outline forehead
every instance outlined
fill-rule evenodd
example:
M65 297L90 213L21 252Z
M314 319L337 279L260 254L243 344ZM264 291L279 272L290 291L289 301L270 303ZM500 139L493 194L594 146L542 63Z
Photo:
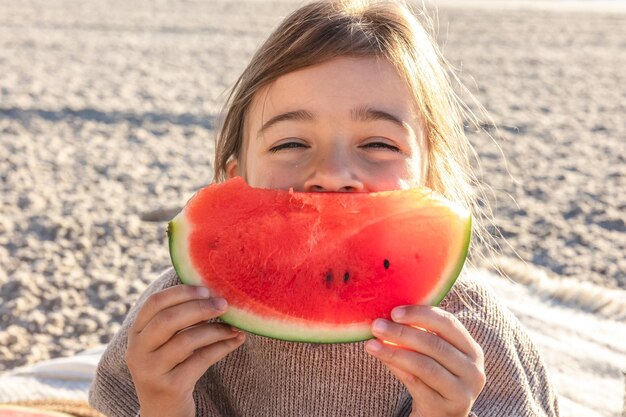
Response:
M285 74L261 89L255 94L246 118L246 133L253 133L262 125L263 121L283 112L302 110L307 110L323 118L334 119L348 116L357 107L370 106L393 112L408 122L417 122L418 116L414 97L405 80L387 59L376 57L342 57Z

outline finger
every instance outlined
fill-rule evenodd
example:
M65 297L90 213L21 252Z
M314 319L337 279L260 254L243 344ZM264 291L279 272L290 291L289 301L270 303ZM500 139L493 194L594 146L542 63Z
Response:
M245 334L241 331L236 337L215 343L197 350L187 359L175 367L171 372L173 378L182 382L191 380L196 381L206 372L209 367L213 365L240 346L245 342Z
M176 285L153 294L148 298L139 312L131 328L134 333L140 333L144 328L157 313L165 309L190 300L197 299L209 298L210 294L208 288L200 286L182 285Z
M156 351L154 352L155 360L171 364L168 371L183 362L199 349L219 342L237 337L241 332L233 329L230 325L219 323L203 323L184 330L178 333Z
M467 416L474 401L474 396L470 395L464 397L462 393L456 393L453 400L447 399L443 397L415 376L407 372L392 365L387 365L391 372L404 384L412 398L414 406L419 410L439 410L444 415L460 415ZM418 411L418 415L422 415Z
M218 298L209 298L211 299L190 300L162 310L157 313L137 336L138 338L142 338L142 343L146 351L150 352L154 351L160 347L182 330L195 325L218 317L226 311L227 305L224 299Z
M418 379L442 397L447 399L451 399L460 387L459 380L440 364L433 359L419 353L407 350L403 348L383 343L376 339L366 342L366 348L368 352L382 361L386 364L407 372L414 378Z
M383 319L378 319L373 322L372 332L376 337L432 358L442 365L455 376L460 377L464 376L474 365L474 361L447 341L438 335L431 332L404 324L399 324Z
M431 404L435 404L444 400L442 396L427 385L414 375L390 364L386 364L389 370L402 382L409 392L414 402L422 405L427 409L431 409L435 407L428 406Z
M475 360L482 360L482 350L464 326L453 314L439 308L430 306L413 305L397 307L392 311L391 315L394 322L422 328L437 334L455 347L469 357Z

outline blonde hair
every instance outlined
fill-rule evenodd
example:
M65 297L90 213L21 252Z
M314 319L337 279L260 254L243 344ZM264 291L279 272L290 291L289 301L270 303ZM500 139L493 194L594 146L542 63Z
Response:
M424 13L414 14L404 3L387 1L329 0L306 4L285 18L258 50L234 86L225 105L225 116L217 140L215 158L215 181L223 181L226 177L227 162L232 158L241 158L243 149L245 120L255 94L280 76L299 69L321 63L337 57L385 57L406 81L414 96L424 122L428 152L428 169L426 185L452 200L463 204L474 212L479 208L473 191L475 182L470 165L470 153L472 149L466 137L463 124L464 119L476 120L453 90L451 79L458 82L440 52L434 40L417 17L427 18Z

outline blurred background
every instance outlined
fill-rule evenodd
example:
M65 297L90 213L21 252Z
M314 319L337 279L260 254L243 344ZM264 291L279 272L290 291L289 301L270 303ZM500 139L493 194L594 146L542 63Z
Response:
M114 1L45 0L16 2L0 0L0 371L54 357L64 356L108 342L141 291L170 264L166 240L166 221L199 188L212 179L213 140L225 94L262 40L300 1ZM489 228L501 252L492 262L504 269L529 268L555 280L566 280L626 291L626 22L626 6L619 2L493 1L473 2L430 2L438 44L462 81L491 115L481 131L467 130L479 157L478 172L495 221Z

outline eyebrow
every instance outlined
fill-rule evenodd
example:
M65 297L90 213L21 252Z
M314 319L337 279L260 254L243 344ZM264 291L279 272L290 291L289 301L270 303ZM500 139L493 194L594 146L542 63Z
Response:
M369 121L375 121L379 120L388 121L393 123L399 127L409 131L410 129L409 125L398 117L386 111L369 107L370 106L361 106L351 111L351 116L353 120L362 122Z
M297 110L295 111L291 111L279 114L271 118L266 122L262 126L258 131L257 136L274 125L280 122L287 121L310 121L314 120L313 114L305 110Z
M350 111L352 120L361 122L382 120L391 122L404 130L411 130L410 126L400 118L386 111L366 106L361 106ZM271 118L262 125L257 134L257 136L274 125L281 122L288 121L311 121L315 119L314 115L310 112L305 110L297 110L279 114Z

